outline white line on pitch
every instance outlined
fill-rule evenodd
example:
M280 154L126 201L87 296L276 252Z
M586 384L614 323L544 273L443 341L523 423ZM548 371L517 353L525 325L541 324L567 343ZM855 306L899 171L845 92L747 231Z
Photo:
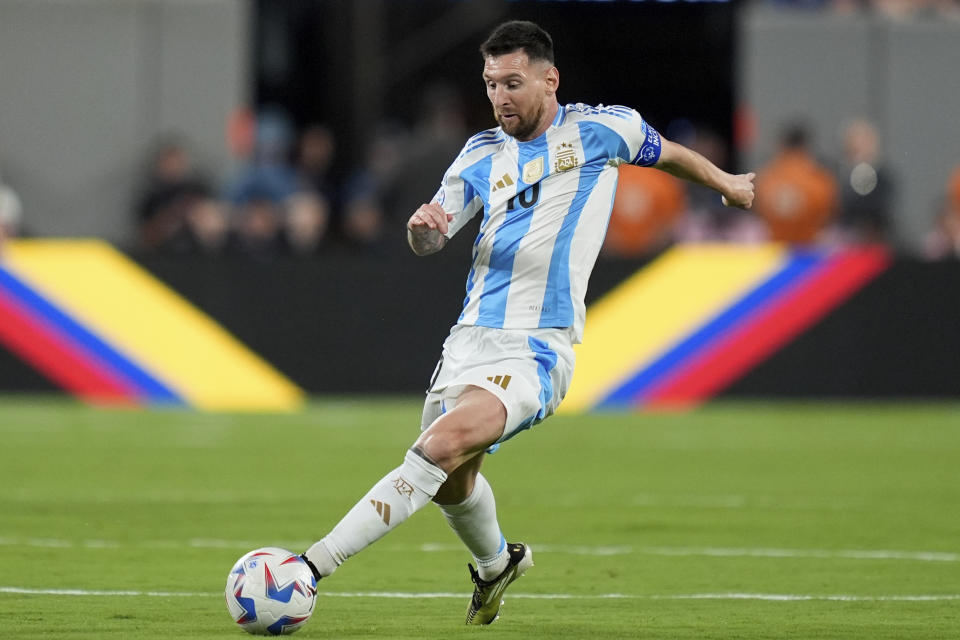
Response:
M810 549L653 546L635 547L628 545L562 545L538 544L534 542L531 546L541 553L553 553L573 555L605 556L626 555L740 557L815 559L892 560L930 562L960 562L960 553L933 551L875 550L851 549ZM255 541L197 538L184 541L170 540L147 540L127 543L109 540L85 540L75 541L51 538L24 538L0 536L0 546L15 546L49 548L64 548L113 549L127 547L161 549L200 548L248 550L265 545L264 541ZM451 543L425 543L417 547L423 552L463 552L463 545ZM272 546L294 549L307 548L312 542L304 541L271 541ZM403 545L402 550L406 553L410 548Z
M960 562L960 553L925 551L875 550L844 550L759 548L693 547L633 547L628 545L612 546L540 545L534 543L530 545L538 552L602 556L638 554L642 555L675 556L755 557L815 559L830 558L873 560L907 560L929 562ZM460 545L445 543L429 543L421 545L421 550L430 552L463 550Z
M510 598L555 600L593 599L687 600L737 600L790 601L911 602L960 601L960 594L881 595L820 594L709 593L691 594L626 594L618 593L596 594L535 594L511 593ZM185 592L118 590L47 589L0 586L0 594L105 597L221 597L221 592ZM374 592L321 592L320 597L399 599L425 599L466 598L470 594L445 592Z
M539 544L532 542L531 546L537 553L558 553L576 555L608 556L617 555L627 555L637 552L634 548L626 545L614 546L559 545ZM421 551L430 552L449 552L464 551L463 544L447 543L425 543L419 546Z
M56 589L23 588L6 586L0 588L0 593L30 595L75 596L110 597L146 596L151 597L211 597L218 594L207 592L177 592L155 591L119 590Z
M666 600L753 600L776 601L833 601L866 602L915 602L960 600L960 594L898 595L879 595L875 596L840 594L766 594L745 593L685 594L639 596L651 599Z
M690 547L642 547L637 552L649 555L680 556L750 557L799 558L830 558L896 560L909 560L929 562L960 562L960 554L948 552L881 550L842 550L758 548L691 547Z

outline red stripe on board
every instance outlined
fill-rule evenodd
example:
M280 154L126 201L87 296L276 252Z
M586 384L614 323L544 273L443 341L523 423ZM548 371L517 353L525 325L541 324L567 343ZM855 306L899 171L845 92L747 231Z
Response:
M100 368L80 351L66 341L44 321L32 317L30 313L22 309L6 291L0 289L0 341L12 352L28 363L53 382L66 390L92 402L112 404L132 404L135 400L135 391L116 377Z
M889 254L883 248L869 248L843 252L796 286L786 292L708 348L686 366L654 387L646 394L644 406L662 408L688 407L701 403L727 387L784 345L818 321L834 308L882 272L890 262Z

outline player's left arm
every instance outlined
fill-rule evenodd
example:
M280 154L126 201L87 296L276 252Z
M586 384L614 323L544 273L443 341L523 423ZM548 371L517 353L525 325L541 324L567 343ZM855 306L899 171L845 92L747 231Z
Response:
M662 144L659 158L654 167L683 179L710 187L721 194L725 205L749 209L754 199L754 173L740 174L730 174L719 168L700 154L680 144L661 138Z

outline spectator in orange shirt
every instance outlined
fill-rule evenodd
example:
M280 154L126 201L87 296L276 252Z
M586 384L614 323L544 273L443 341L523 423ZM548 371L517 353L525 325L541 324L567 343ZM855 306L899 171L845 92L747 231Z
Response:
M947 195L949 206L951 206L953 210L960 214L960 164L953 171L948 182Z
M960 166L956 166L947 182L945 198L934 227L925 238L923 250L926 258L935 259L960 258Z
M808 135L802 127L794 126L787 130L782 139L779 152L767 167L759 172L757 179L755 209L765 222L772 240L793 244L809 244L815 241L836 210L838 197L838 188L833 174L818 163L808 149Z
M687 202L683 184L676 178L664 172L625 164L620 166L616 195L603 248L605 255L620 257L638 257L656 248L666 237L672 225L684 210Z

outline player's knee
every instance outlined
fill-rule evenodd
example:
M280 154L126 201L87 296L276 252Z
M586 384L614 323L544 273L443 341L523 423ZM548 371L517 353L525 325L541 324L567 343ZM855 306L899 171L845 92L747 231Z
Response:
M461 460L472 449L470 434L458 425L449 425L441 418L419 437L415 446L419 447L425 455L448 473L452 472L459 465Z
M478 452L482 451L499 439L503 433L506 421L506 410L502 402L490 392L472 386L459 397L455 408L436 419L427 430L422 433L415 446L449 474Z
M478 452L486 448L501 436L503 429L502 424L498 429L495 425L466 423L444 415L421 435L415 445L428 457L449 474Z

